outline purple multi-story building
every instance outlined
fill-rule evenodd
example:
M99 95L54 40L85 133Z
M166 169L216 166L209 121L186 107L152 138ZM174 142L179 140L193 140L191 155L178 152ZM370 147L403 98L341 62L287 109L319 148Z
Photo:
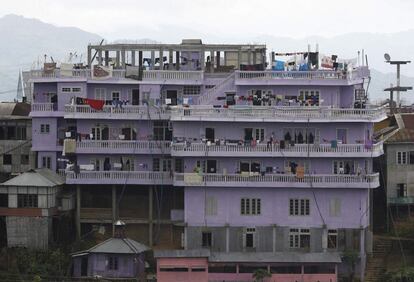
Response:
M127 223L129 237L158 248L185 249L180 252L158 253L159 257L173 265L175 256L193 258L199 249L209 249L208 255L201 251L198 259L207 257L206 279L220 280L224 279L241 280L258 268L265 268L276 275L297 276L334 280L342 268L340 253L345 250L355 250L360 256L359 268L363 274L366 255L371 245L370 218L370 191L379 185L378 174L372 170L372 158L383 154L382 145L372 141L373 124L386 118L385 109L369 105L365 89L370 70L364 64L354 65L338 60L336 56L322 58L318 52L302 52L287 54L271 54L268 64L265 45L202 44L200 40L183 40L182 44L117 44L88 46L88 66L46 66L44 70L31 72L33 91L31 115L33 119L33 148L38 154L38 165L65 173L67 186L77 191L77 225L79 234L86 232L94 225L110 227L112 222L119 218ZM281 63L281 55L287 56L290 62ZM177 271L184 272L181 264Z

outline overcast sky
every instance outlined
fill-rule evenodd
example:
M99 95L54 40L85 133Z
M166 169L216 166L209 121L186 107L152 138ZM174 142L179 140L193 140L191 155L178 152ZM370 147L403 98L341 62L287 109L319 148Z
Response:
M133 39L147 37L154 39L159 39L174 34L174 30L179 30L178 38L189 34L213 36L218 35L223 38L251 38L258 35L264 35L285 36L299 38L311 35L332 36L345 33L361 31L376 32L394 32L403 31L414 28L414 0L275 0L148 0L142 1L134 0L1 0L0 16L12 13L34 18L60 26L75 26L87 31L96 33L110 40L125 38Z

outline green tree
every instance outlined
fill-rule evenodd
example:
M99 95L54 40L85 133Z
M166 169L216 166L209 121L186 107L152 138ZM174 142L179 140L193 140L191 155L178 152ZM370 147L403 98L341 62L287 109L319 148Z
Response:
M349 249L348 249L344 251L343 256L343 260L346 264L347 263L350 268L350 270L349 281L352 282L355 280L355 273L356 265L359 259L359 255L357 251Z
M271 273L266 270L266 269L261 268L256 270L255 270L253 274L253 278L255 279L255 282L263 282L265 278L270 278L272 276Z
M403 267L397 271L387 272L385 275L384 281L389 282L410 282L414 281L414 267Z

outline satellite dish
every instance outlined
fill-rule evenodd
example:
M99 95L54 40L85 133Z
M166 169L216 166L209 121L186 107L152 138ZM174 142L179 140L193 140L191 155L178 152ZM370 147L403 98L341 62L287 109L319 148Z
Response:
M391 58L389 54L387 52L386 54L385 52L384 57L387 62L391 60Z

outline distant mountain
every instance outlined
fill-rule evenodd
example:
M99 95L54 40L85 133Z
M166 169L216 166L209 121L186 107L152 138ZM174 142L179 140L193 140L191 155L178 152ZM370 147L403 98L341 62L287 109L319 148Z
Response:
M392 84L396 86L396 73L382 73L374 69L371 69L371 82L369 88L369 97L372 102L383 100L389 98L389 92L384 92L383 90L388 87ZM403 93L401 91L400 96L404 104L414 104L414 91L410 91ZM401 78L401 86L414 86L414 77L410 77L402 75ZM395 92L394 94L394 100L395 98Z
M16 89L19 69L30 69L35 62L44 62L44 54L48 55L48 62L52 56L55 61L61 61L67 59L70 52L76 52L78 56L77 60L84 59L86 55L87 47L88 43L99 43L102 38L98 35L80 30L82 29L71 27L57 27L53 25L42 22L36 19L29 19L21 16L13 15L7 15L0 18L0 33L2 37L2 44L0 44L0 100L9 100L15 98L15 92L8 92Z
M296 39L285 37L278 37L274 35L263 35L252 37L240 38L218 33L213 35L182 27L163 27L158 33L138 26L127 30L123 30L121 34L127 34L132 38L146 38L137 40L125 39L117 40L111 43L157 43L161 42L178 43L184 38L202 38L204 43L244 43L249 42L266 43L269 51L273 50L283 52L307 50L307 45L311 44L313 49L319 43L319 52L329 55L335 54L342 58L357 58L357 50L364 49L368 57L368 62L371 69L372 78L369 91L372 100L380 100L388 97L382 90L395 82L395 67L384 62L383 53L388 52L393 59L414 60L412 50L414 50L414 30L390 34L372 33L351 33L328 38L313 36L301 39ZM19 69L29 69L38 61L42 63L46 54L50 62L50 55L57 61L65 60L70 52L79 54L75 61L85 61L88 43L96 44L100 42L101 36L73 27L59 27L36 20L14 15L8 15L0 18L0 34L2 34L2 43L0 47L0 100L9 100L14 98ZM402 66L402 74L407 75L402 77L402 86L414 86L414 63ZM414 91L402 94L402 98L411 103L414 103Z

